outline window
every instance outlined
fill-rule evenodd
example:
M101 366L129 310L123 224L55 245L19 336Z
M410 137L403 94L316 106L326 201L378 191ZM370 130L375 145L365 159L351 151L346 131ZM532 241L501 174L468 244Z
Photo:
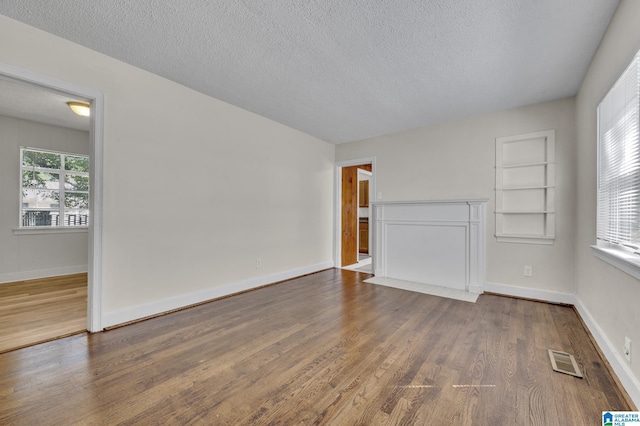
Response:
M597 203L597 245L626 260L637 265L640 261L640 196L640 51L634 58L631 63L599 104L597 111L598 128Z
M21 148L20 152L21 162L21 192L20 215L22 228L45 227L88 226L89 218L89 157L87 156L34 149L30 148Z

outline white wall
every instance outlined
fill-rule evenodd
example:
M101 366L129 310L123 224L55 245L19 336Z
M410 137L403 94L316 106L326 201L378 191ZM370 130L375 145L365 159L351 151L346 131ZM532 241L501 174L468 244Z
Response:
M105 93L104 142L103 325L109 325L302 272L308 272L332 265L333 168L335 152L333 145L254 114L201 94L152 74L0 15L0 61ZM261 269L255 268L258 256L262 262Z
M577 176L577 238L575 243L577 295L617 354L621 364L632 371L637 383L640 376L640 282L610 265L594 257L589 246L596 243L596 106L621 74L640 47L640 2L623 0L614 16L586 75L577 97L577 157L578 161ZM620 356L625 336L630 337L635 345L632 349L632 361L630 365ZM637 395L640 396L640 389L636 389Z
M90 151L89 133L81 131L37 123L0 115L0 206L0 283L71 273L83 272L87 271L87 259L88 247L86 231L81 233L22 235L16 235L13 230L19 227L19 176L20 146L26 146L88 155Z
M505 285L552 292L574 293L573 249L575 204L574 117L574 98L561 100L474 117L340 145L336 149L337 161L376 156L376 177L377 191L382 193L384 201L444 199L459 198L488 198L487 211L487 260L486 281L494 286L493 290ZM557 175L556 180L556 240L553 246L507 243L497 243L495 239L495 222L493 212L495 208L495 138L556 128ZM533 265L533 277L523 277L523 265Z

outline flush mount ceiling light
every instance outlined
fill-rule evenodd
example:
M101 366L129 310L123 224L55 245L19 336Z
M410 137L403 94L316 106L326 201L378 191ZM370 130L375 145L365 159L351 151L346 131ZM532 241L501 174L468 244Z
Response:
M75 114L85 117L88 117L90 114L90 103L81 101L68 101L67 104Z

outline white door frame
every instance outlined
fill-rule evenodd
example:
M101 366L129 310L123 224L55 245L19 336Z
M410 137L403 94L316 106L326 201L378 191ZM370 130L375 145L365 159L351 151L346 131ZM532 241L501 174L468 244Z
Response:
M341 262L342 231L341 227L342 193L341 195L342 168L364 164L372 164L372 175L369 186L370 202L375 201L376 189L376 157L365 157L357 159L338 161L335 163L334 186L334 266L338 268L342 267ZM371 209L368 214L371 216Z
M104 94L98 91L24 69L0 62L0 74L18 80L46 88L52 89L90 100L91 104L90 129L91 152L90 165L90 181L91 185L90 208L90 222L88 230L88 290L87 313L87 330L91 332L102 331L102 230L103 208L103 136L104 114Z

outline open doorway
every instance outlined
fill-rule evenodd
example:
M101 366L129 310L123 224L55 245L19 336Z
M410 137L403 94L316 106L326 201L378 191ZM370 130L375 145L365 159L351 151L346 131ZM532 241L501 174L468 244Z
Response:
M336 229L335 262L338 267L371 273L371 244L370 219L371 215L370 203L375 200L375 167L373 158L368 158L337 163L336 168Z
M10 293L10 283L24 289L29 288L28 297L44 294L44 287L51 286L57 290L53 296L59 300L82 297L81 306L74 309L84 315L82 320L70 326L67 318L61 319L60 336L42 330L56 328L55 324L40 324L38 331L32 331L33 338L15 338L17 347L71 334L75 331L101 331L101 260L102 134L103 95L96 91L5 64L0 63L0 116L4 119L7 132L18 131L11 146L5 148L3 167L15 171L10 182L1 189L7 193L3 198L11 205L1 224L5 229L7 244L14 244L21 250L12 252L13 260L21 263L19 268L5 262L0 272L0 287ZM91 117L81 124L62 100L85 101L90 104ZM40 170L41 163L33 159L40 154L52 170ZM24 182L34 186L33 194L24 195ZM83 250L82 266L71 253ZM82 170L79 162L84 155L89 166L87 171ZM55 119L62 111L70 116L69 121ZM50 102L62 103L58 112L54 112ZM80 280L85 282L84 295L79 296ZM26 170L25 165L28 159L33 160L32 169ZM40 200L38 204L31 203L31 199L23 200L25 196ZM60 146L46 145L54 139L60 142ZM56 228L53 222L72 226ZM34 316L45 314L44 310L30 313ZM55 213L57 205L67 214ZM73 143L65 146L64 139L73 139ZM5 253L13 248L2 246ZM88 227L83 218L90 217ZM50 186L57 182L58 190ZM79 148L82 140L85 144L84 148ZM24 138L23 131L31 132Z
M372 174L372 167L370 163L362 166L358 166L358 244L358 263L361 264L363 263L370 264L371 260L370 247L370 225L369 221L371 214L369 213L371 196L370 191L370 182Z

